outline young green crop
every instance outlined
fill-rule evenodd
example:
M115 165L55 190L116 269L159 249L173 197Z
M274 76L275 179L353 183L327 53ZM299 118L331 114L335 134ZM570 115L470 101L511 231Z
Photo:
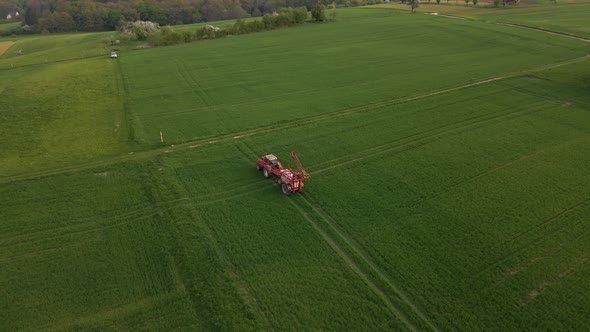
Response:
M0 151L0 174L4 176L13 175L50 168L63 167L123 152L127 149L127 138L128 130L124 112L123 97L123 89L117 73L117 63L105 58L80 61L54 63L42 66L34 66L1 71L0 83L3 99L3 106L0 110L0 115L4 121L0 133L3 138L3 147Z
M103 44L95 34L40 37L18 41L32 52L0 60L0 94L4 97L0 182L0 289L5 290L0 306L0 330L309 330L507 330L514 329L583 330L588 324L588 236L590 144L587 46L584 41L496 25L381 10L352 9L339 12L337 22L262 33L174 47L122 52L118 61L105 57L71 59L71 53L99 54ZM301 194L284 197L275 181L267 180L253 167L257 156L274 152L285 165L294 165L288 154L295 149L311 176Z
M345 22L322 25L308 25L294 29L240 36L204 43L199 43L135 52L120 59L130 98L129 104L137 141L151 145L159 144L159 131L163 132L167 142L180 142L253 128L381 102L514 73L519 71L586 55L586 48L583 43L541 33L476 22L439 20L424 16L410 17L399 15L357 17L353 24ZM465 58L466 54L480 60L472 61ZM404 29L406 25L415 25L415 29ZM366 10L370 13L383 11Z

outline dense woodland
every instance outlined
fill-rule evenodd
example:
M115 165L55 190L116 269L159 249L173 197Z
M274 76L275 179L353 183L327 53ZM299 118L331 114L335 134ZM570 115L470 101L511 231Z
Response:
M261 16L267 13L277 12L283 7L305 7L309 10L316 5L319 1L333 3L333 0L126 0L122 1L112 0L0 0L0 18L4 19L10 14L25 25L31 26L34 31L60 32L79 31L91 31L114 30L126 21L135 21L139 20L156 22L162 25L171 25ZM335 4L352 6L363 4L365 0L337 0Z

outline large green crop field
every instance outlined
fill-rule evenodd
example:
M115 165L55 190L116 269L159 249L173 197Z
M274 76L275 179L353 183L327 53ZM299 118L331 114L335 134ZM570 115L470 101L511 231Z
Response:
M337 11L337 21L168 47L135 50L122 45L118 60L109 59L108 33L20 37L0 59L1 134L0 167L0 331L75 330L348 330L352 331L413 330L584 330L589 324L590 267L590 43L560 35L477 20L461 20L390 9L345 9ZM273 152L287 165L290 151L295 150L311 175L302 193L286 196L253 168L257 157Z

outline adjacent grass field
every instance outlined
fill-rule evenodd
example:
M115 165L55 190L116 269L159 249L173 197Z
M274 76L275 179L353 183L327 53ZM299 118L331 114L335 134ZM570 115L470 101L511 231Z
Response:
M117 62L104 57L69 57L69 50L103 53L102 35L68 35L18 41L32 51L21 56L0 58L0 95L9 107L0 108L3 126L0 174L0 286L5 291L0 305L0 330L527 330L583 330L588 324L589 291L590 139L590 45L583 41L523 29L380 9L339 10L338 21L165 48L121 52ZM275 153L287 164L290 150L295 150L312 176L302 194L285 198L275 184L255 171L254 160L264 153ZM165 143L159 143L159 131L164 133Z
M0 35L4 35L12 33L12 31L13 31L19 28L21 24L20 22L12 22L10 23L1 23L0 26Z
M15 44L12 48L13 52L8 52L0 58L0 70L17 68L27 66L84 59L95 57L107 57L110 52L111 46L106 40L113 35L112 31L102 33L91 33L60 35L42 36L30 36L18 37ZM22 55L17 54L18 49L21 51Z
M67 62L57 62L42 66L32 66L11 70L1 70L0 83L0 92L2 96L2 108L0 112L3 124L0 130L0 135L4 138L0 156L2 160L0 167L0 177L51 167L65 166L128 150L127 149L127 126L124 112L123 89L117 74L117 63L106 61L100 57L85 61Z

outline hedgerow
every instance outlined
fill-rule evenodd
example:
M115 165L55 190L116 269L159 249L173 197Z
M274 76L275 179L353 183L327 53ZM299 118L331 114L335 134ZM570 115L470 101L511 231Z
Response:
M160 30L150 34L146 38L151 46L164 46L182 43L188 43L199 40L222 38L231 35L237 35L246 34L268 30L271 30L304 24L308 17L308 13L305 7L281 9L279 13L267 14L260 19L248 21L238 20L228 28L223 29L208 24L200 27L193 33L189 31L178 32L168 26L158 29Z

